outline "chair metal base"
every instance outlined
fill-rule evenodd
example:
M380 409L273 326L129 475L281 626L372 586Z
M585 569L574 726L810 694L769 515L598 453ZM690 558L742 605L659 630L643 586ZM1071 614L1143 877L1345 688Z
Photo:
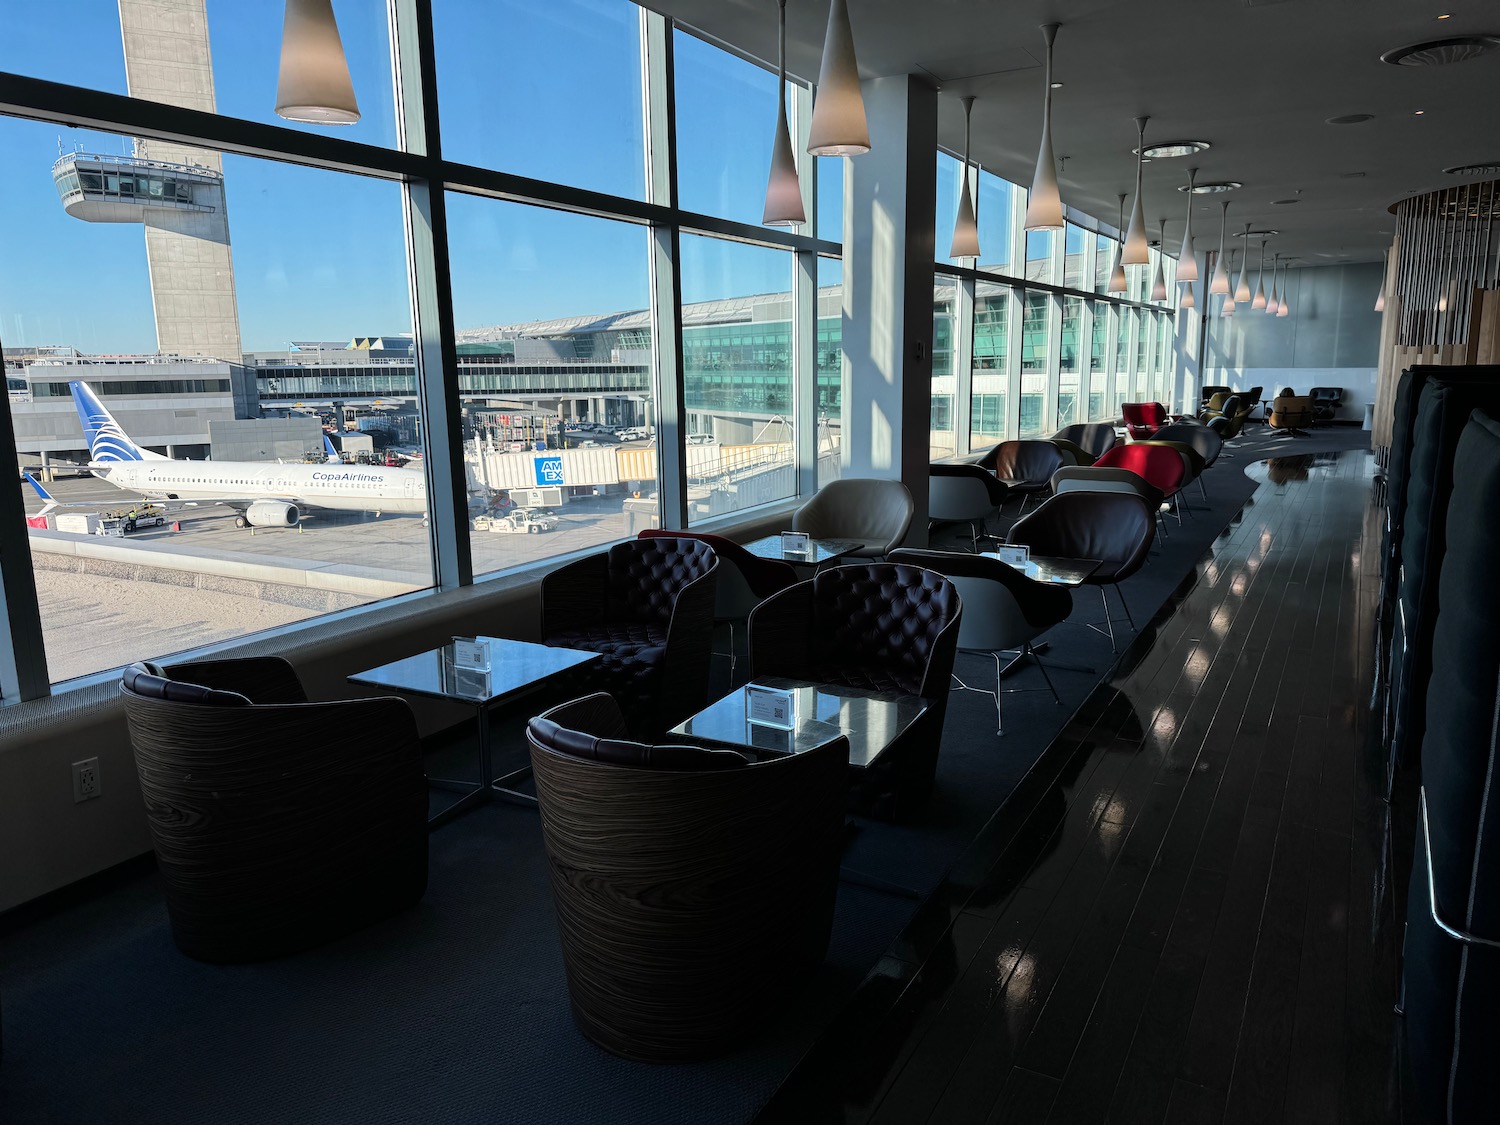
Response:
M1004 736L1001 697L1005 694L1024 691L1039 691L1041 688L1025 689L1021 688L1005 689L1000 686L1002 677L1022 659L1029 655L1041 672L1056 703L1060 706L1062 702L1035 648L1029 641L1023 644L1019 650L993 650L988 652L995 662L995 678L996 686L994 690L968 685L954 672L951 676L958 689L992 696L995 701L997 720L997 736ZM1002 666L1001 659L1002 653L1017 651L1017 656Z
M1105 614L1103 627L1094 622L1083 623L1086 627L1109 637L1111 645L1111 653L1118 653L1115 635L1105 585L1101 584L1098 588L1100 592ZM1138 631L1122 593L1117 583L1111 584L1115 588L1130 627L1133 632Z

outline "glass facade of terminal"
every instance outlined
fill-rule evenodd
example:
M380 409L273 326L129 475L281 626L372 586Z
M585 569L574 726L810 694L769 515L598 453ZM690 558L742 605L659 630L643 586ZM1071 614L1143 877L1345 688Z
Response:
M281 22L252 5L203 0L206 31L172 41L173 70L122 55L154 26L148 0L90 0L83 16L42 0L19 0L0 45L0 73L16 115L0 117L9 173L0 182L0 219L11 265L0 279L0 318L16 461L46 479L55 507L24 491L30 553L4 552L9 598L34 590L40 628L12 624L6 689L11 699L139 658L156 658L425 589L452 588L607 545L649 526L689 527L806 494L844 471L852 373L843 348L845 161L798 154L810 221L789 229L759 225L776 94L775 73L626 0L400 0L338 12L362 120L342 132L279 119L264 79L280 53ZM929 450L933 458L971 456L1006 438L1044 436L1069 423L1115 418L1127 398L1172 399L1172 310L1145 299L1152 267L1132 267L1127 297L1104 293L1118 244L1115 231L1074 212L1064 232L1024 232L1026 190L983 169L973 173L982 251L978 260L947 258L962 171L954 155L931 154L937 187ZM225 462L221 447L281 469L276 487L169 510L168 527L110 544L131 555L130 579L74 549L95 518L144 499L98 471L73 403L73 383L85 383L144 455ZM330 442L339 456L397 474L342 510L302 501L295 480L326 460ZM813 92L790 82L792 130L806 132ZM200 112L186 124L160 110L168 102ZM525 508L549 510L555 522L511 519ZM428 134L441 104L442 157ZM397 503L421 491L427 512Z

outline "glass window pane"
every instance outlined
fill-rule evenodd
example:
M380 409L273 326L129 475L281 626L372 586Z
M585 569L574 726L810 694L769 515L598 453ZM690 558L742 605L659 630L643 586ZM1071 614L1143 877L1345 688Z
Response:
M1044 412L1047 385L1051 335L1057 313L1055 300L1051 294L1028 291L1024 308L1019 437L1024 438L1039 436L1044 432L1046 424Z
M949 252L952 242L962 184L961 173L961 161L939 150L936 157L936 177L935 260L939 262L956 263L962 260L950 257ZM987 249L981 241L981 250Z
M628 0L550 0L545 4L516 0L439 0L432 6L444 156L452 160L633 198L643 198L645 189L640 9ZM769 152L771 127L767 126L765 150Z
M978 219L981 249L980 268L1009 274L1012 270L1013 215L1014 201L1020 190L1004 179L985 171L981 171L979 181Z
M837 157L816 157L817 175L817 237L828 241L843 242L844 189L847 158Z
M817 371L817 418L818 422L817 457L819 487L841 475L842 440L846 419L842 394L842 352L841 348L843 267L840 258L819 257L818 262Z
M1008 384L1008 333L1012 287L983 280L976 283L971 388L970 442L973 449L983 449L1004 440L1006 417L1005 402Z
M353 125L333 126L288 121L275 113L282 30L282 6L231 0L207 0L201 20L190 4L163 5L159 0L16 0L6 5L5 32L0 38L0 70L312 132L326 132L368 144L395 147L396 137L389 26L384 4L339 4L335 13L361 119ZM137 143L137 154L168 159L148 150L153 144Z
M934 293L934 331L932 357L932 379L930 421L930 455L932 459L954 456L957 451L954 412L956 397L956 363L955 331L958 291L956 279L939 275L936 279Z
M1027 280L1036 281L1048 284L1057 284L1053 260L1053 247L1057 232L1049 231L1030 231L1025 235L1026 259L1025 276Z
M1127 401L1135 401L1131 394L1130 379L1131 332L1135 324L1134 310L1128 307L1115 305L1113 308L1116 326L1116 370L1113 414L1118 418L1120 404Z
M1095 263L1093 291L1102 295L1107 293L1109 279L1114 266L1115 256L1118 250L1118 243L1113 239L1101 234L1095 236Z
M57 158L57 126L0 117L0 144L18 167L56 172L0 177L4 244L25 269L0 272L0 313L19 461L57 474L48 487L65 508L43 517L39 499L28 493L27 514L65 535L36 535L30 543L49 670L56 681L236 637L432 584L427 508L400 188L395 183L177 145L173 153L192 202L151 194L106 196L104 168L117 179L149 180L160 168L131 164L126 138L73 130L68 140L83 147ZM134 446L165 458L121 461L90 476L79 469L109 452L78 421L71 382L83 385ZM76 538L102 528L135 560L128 571L94 569L72 556ZM325 440L365 464L329 465Z
M693 523L797 494L797 481L791 419L794 413L792 308L791 287L793 256L787 251L685 234L681 240L684 305L684 385L686 402L689 522Z
M1092 305L1092 320L1089 368L1089 393L1087 421L1103 420L1111 416L1107 382L1107 353L1111 308L1106 302L1094 301Z
M1066 235L1064 269L1064 285L1071 288L1086 288L1083 270L1086 239L1092 235L1070 223L1066 227Z
M1057 428L1082 420L1078 415L1080 391L1080 336L1082 325L1083 302L1081 298L1065 297L1063 301L1063 315L1060 360L1060 375L1056 422Z
M684 31L675 33L676 111L679 199L684 209L759 225L764 213L768 168L776 116L777 75L711 45ZM800 166L807 157L793 145Z
M448 197L451 261L474 569L480 575L633 536L643 528L660 525L647 266L648 234L640 226L450 192Z

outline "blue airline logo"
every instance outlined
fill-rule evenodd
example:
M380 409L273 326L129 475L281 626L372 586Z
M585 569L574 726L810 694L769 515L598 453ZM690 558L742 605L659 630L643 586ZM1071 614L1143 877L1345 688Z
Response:
M143 459L139 450L86 384L80 381L71 381L69 385L89 448L91 460L98 463L132 461L139 461Z
M563 458L560 456L534 457L535 480L538 486L559 486L564 484Z

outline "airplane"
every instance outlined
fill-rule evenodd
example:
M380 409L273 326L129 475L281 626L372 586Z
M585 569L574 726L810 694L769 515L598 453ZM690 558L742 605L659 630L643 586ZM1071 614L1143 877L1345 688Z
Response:
M304 509L319 509L426 515L428 508L424 473L411 469L358 465L333 467L337 456L325 434L326 463L192 461L172 459L137 446L83 381L68 383L90 450L89 470L97 477L125 491L165 502L222 504L235 510L238 527L297 527Z

